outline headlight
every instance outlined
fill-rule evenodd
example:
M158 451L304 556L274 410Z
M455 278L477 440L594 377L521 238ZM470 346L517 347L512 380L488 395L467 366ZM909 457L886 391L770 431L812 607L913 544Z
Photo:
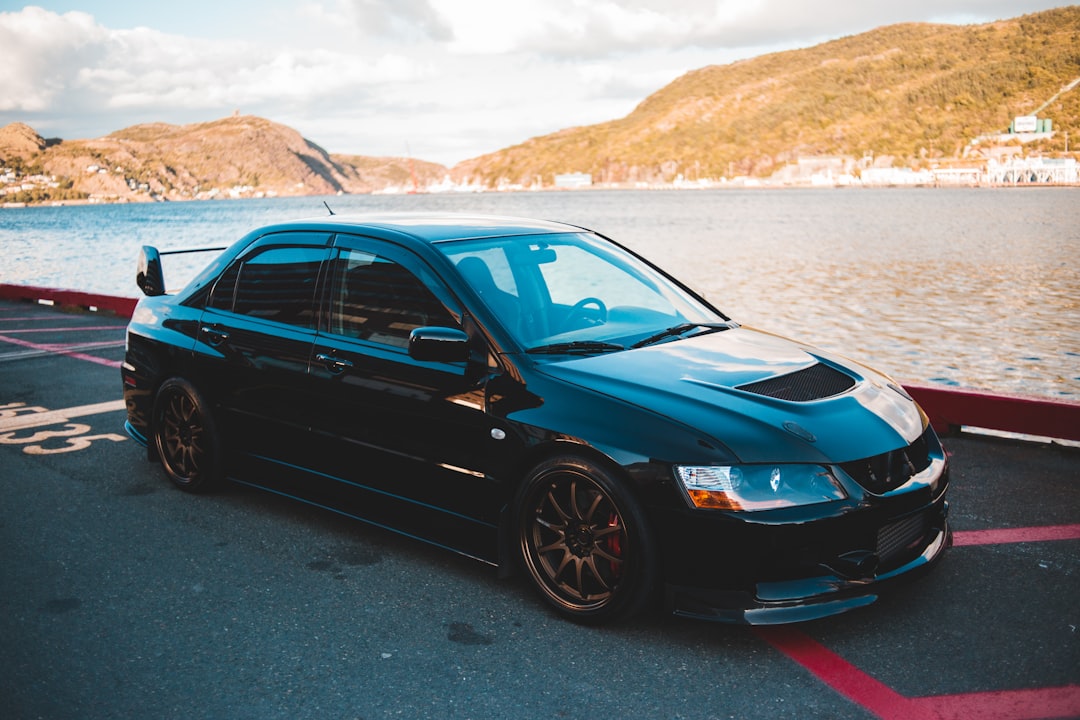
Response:
M829 470L823 466L802 464L785 464L779 465L695 466L675 466L676 475L696 508L741 511L753 511L822 503L845 499L848 495Z

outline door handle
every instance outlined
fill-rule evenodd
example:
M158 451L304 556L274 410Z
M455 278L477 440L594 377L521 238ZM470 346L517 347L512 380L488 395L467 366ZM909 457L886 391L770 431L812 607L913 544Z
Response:
M203 326L200 330L201 333L206 336L208 344L215 347L220 345L228 339L230 333L217 330L209 326Z
M354 366L351 361L323 353L320 353L315 356L316 361L322 363L330 371L334 373L339 373Z

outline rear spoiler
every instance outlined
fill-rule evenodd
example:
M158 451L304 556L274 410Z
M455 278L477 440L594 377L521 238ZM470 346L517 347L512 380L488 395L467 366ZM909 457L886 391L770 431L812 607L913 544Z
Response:
M152 246L142 246L138 260L137 269L136 284L144 294L151 297L165 294L166 290L161 261L162 256L169 255L216 251L217 252L223 251L227 247L206 247L160 251Z

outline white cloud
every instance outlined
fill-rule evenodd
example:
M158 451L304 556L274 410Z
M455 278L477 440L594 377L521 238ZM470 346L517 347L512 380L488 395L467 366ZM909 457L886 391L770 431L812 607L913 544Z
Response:
M335 93L345 97L357 87L412 81L430 72L426 64L398 54L386 53L370 57L318 49L289 49L235 41L208 40L171 35L154 29L111 30L96 24L91 16L84 13L57 14L31 7L17 13L0 13L0 44L11 51L6 70L0 77L0 111L98 113L103 108L169 113L177 110L227 108L248 104L313 101Z
M429 0L395 0L391 3L380 0L344 0L344 4L352 20L363 33L370 35L378 35L384 38L387 34L400 39L427 39L435 41L444 41L450 39L450 30L441 14L436 11Z
M49 108L68 86L70 68L97 62L100 55L100 40L107 36L107 31L95 23L92 16L81 12L70 12L61 16L36 7L29 7L18 13L0 13L0 47L4 48L2 55L3 68L0 72L0 111L40 111Z
M185 21L191 13L207 15L220 0L190 0L185 12L156 3L115 0L106 9L108 24L85 12L58 13L35 7L0 14L0 125L20 119L44 133L68 138L93 137L141 122L195 123L223 117L236 109L288 124L332 152L401 155L407 145L414 156L450 164L565 127L621 118L646 97L688 70L847 35L894 22L963 19L971 22L1010 17L1052 6L1054 0L910 0L903 4L842 0L816 4L798 0L310 0L300 5L288 0L238 0L223 8L214 27Z

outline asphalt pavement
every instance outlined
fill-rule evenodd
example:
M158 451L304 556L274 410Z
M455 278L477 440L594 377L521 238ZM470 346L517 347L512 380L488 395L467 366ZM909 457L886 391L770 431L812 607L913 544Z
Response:
M38 305L3 301L0 309L0 715L15 720L38 718L649 718L1016 718L1080 717L1080 448L970 436L947 439L952 458L951 518L958 542L932 572L865 609L820 621L765 630L681 620L656 612L620 625L595 629L566 622L547 610L522 577L500 580L493 568L340 516L239 485L202 497L176 491L138 445L124 435L120 375L124 320L92 313L66 313Z

